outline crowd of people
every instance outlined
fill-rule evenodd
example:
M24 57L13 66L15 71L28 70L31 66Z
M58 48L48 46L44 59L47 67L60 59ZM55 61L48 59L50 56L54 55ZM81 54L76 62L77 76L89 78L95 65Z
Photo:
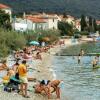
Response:
M42 61L43 57L42 59L42 53L51 53L49 52L50 48L53 48L56 44L60 46L60 47L64 45L65 45L64 41L60 41L58 42L53 43L55 44L40 47L38 46L31 46L25 47L21 50L15 51L14 50L13 55L15 62L11 68L7 67L10 65L7 65L7 61L5 60L4 59L0 65L0 71L5 70L7 71L7 74L4 76L3 77L4 91L8 91L10 92L14 90L15 92L15 90L24 97L26 98L30 98L30 97L27 91L28 89L28 81L29 83L28 76L28 69L29 65L27 65L27 61L30 60L38 60ZM63 84L62 80L47 80L43 79L45 80L37 81L37 84L33 86L33 87L35 91L35 93L46 94L49 100L51 98L51 94L54 92L55 92L58 99L60 99L60 93L61 95L60 91L61 92L60 90L62 82ZM99 55L95 56L93 60L91 61L92 65L92 66L94 69L97 65L99 61L99 56L97 56ZM78 64L82 63L81 62L81 58L87 53L82 49L81 49L78 56L77 61L78 59Z
M29 94L27 93L28 87L28 69L29 65L27 65L27 61L30 60L38 60L42 61L43 57L42 59L42 55L43 51L45 53L51 53L49 52L50 48L52 48L56 45L54 42L54 44L41 47L37 46L31 46L23 48L23 50L14 51L13 54L14 59L15 61L15 65L14 63L10 69L8 64L7 66L7 62L6 60L2 61L2 64L0 66L0 71L5 70L7 71L7 74L4 76L3 77L4 91L9 91L7 92L15 91L15 90L24 97L26 98L30 98ZM56 92L57 98L61 99L60 98L60 88L59 86L61 82L60 80L54 80L48 81L46 84L44 80L43 80L38 83L37 81L37 85L34 86L35 92L36 93L41 93L41 94L43 93L47 95L48 99L52 98L51 97L51 93Z

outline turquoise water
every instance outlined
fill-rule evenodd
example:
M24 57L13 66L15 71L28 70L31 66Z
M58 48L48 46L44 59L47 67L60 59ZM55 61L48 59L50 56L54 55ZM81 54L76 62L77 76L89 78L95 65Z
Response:
M85 56L81 58L81 62L79 65L77 62L77 56L74 56L74 59L73 56L54 56L53 63L52 61L53 65L53 68L57 76L57 79L60 79L64 81L64 86L61 90L61 97L62 99L60 100L100 100L100 68L96 69L93 69L92 66L91 62L94 57L95 56ZM97 50L99 53L99 46L100 46L98 42L96 45L95 43L96 48L95 49L94 44L89 44L94 47L92 48L87 46L89 45L87 44L84 45L89 48L85 48L85 50L88 50L88 52L93 52ZM63 54L66 55L69 51L66 53L66 52L68 49L67 47L65 50L65 53L63 49L62 55ZM85 47L82 45L80 47L79 45L79 49L81 47ZM77 48L75 52L78 52L78 50ZM72 50L71 52L73 53L73 49ZM100 56L99 59L100 61ZM75 47L74 45L74 49ZM77 45L76 47L78 47ZM72 49L73 47L71 47Z

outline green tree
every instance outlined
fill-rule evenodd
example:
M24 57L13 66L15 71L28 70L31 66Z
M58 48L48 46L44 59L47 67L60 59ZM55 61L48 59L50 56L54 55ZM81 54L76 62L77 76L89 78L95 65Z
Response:
M72 36L74 34L73 25L70 24L66 22L62 21L58 23L58 28L61 32L61 35L67 35Z
M97 25L97 32L98 30L100 34L100 25Z
M88 29L89 32L93 32L93 20L91 16L89 16Z
M93 21L93 24L94 32L98 31L97 30L97 26L95 18Z
M81 31L85 31L87 27L87 21L86 23L85 16L83 15L81 15L81 23L80 21L81 25Z
M93 22L92 24L93 21L91 16L89 16L89 26L92 26Z
M9 29L11 29L10 19L10 15L6 13L4 12L6 11L0 10L0 27L4 28L8 30Z

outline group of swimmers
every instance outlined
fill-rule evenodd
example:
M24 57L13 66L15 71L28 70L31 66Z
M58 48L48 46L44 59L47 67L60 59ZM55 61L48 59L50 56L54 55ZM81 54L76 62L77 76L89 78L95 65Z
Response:
M91 62L92 63L92 67L95 68L97 65L99 61L99 55L96 55ZM83 49L81 49L79 54L78 57L78 64L80 64L81 60L81 59L84 55L85 53Z

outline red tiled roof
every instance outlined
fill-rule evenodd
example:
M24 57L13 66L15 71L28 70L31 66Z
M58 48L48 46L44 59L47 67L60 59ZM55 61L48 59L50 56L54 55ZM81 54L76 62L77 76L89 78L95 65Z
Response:
M27 16L26 19L30 20L35 23L46 23L46 22L43 18L37 17Z
M2 9L11 8L9 6L2 4L0 4L0 9Z
M96 21L97 24L100 25L100 21Z

